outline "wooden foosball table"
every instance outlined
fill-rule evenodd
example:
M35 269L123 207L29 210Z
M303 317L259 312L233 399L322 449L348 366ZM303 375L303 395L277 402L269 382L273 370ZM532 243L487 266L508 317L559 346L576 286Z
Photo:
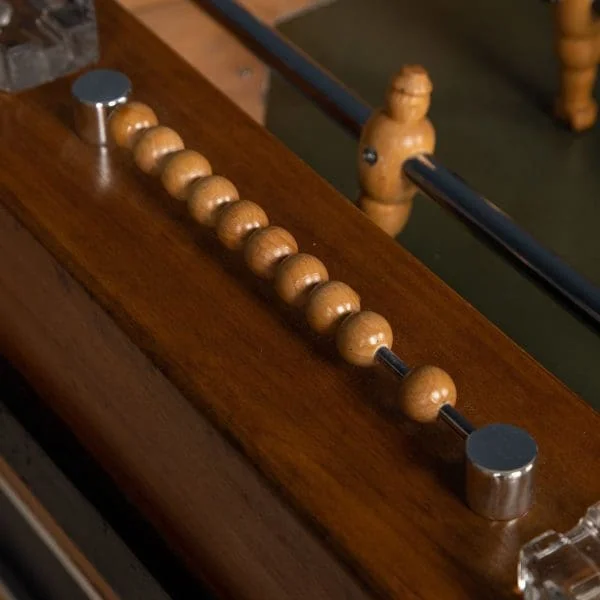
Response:
M112 1L97 5L102 54L98 67L126 74L132 84L132 96L117 104L107 121L106 146L85 141L86 115L73 117L72 76L20 94L0 96L0 250L0 353L10 360L198 579L207 584L217 597L264 600L323 598L517 598L517 568L523 546L548 530L568 531L600 497L600 480L595 464L600 454L600 421L595 411L559 382L259 125L255 123ZM360 159L368 165L381 141L366 131ZM424 118L421 87L406 106ZM423 72L409 68L396 82L405 91L407 72L427 87ZM384 203L363 192L362 208L378 211ZM422 152L430 152L433 140L422 135ZM581 582L573 567L571 586Z

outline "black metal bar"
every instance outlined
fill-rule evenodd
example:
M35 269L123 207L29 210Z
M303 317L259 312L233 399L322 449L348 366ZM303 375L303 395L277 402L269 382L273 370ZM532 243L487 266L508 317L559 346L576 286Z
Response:
M475 428L466 417L461 414L458 410L449 404L444 404L439 411L439 418L447 424L454 431L465 440L475 429ZM382 346L377 350L376 355L377 360L390 369L396 375L402 379L408 375L412 369L405 363L388 347Z
M564 300L568 301L598 326L600 322L600 290L563 261L540 244L530 235L515 224L511 219L492 203L474 191L461 179L441 165L433 156L421 156L407 160L404 165L404 170L408 177L428 196L453 212L493 246L505 253L527 273L532 276Z
M444 404L439 412L439 418L452 428L452 429L465 440L475 429L475 428L466 417L463 416L459 411L449 404Z
M600 329L600 290L563 261L545 248L491 203L468 187L458 176L445 168L432 156L422 156L406 161L404 170L423 192L462 218L464 222L494 248L509 256L520 270L542 284L554 297L568 306L596 327ZM235 33L285 76L297 87L355 135L359 135L362 127L373 110L317 64L277 33L261 22L232 0L198 0L211 13L232 28Z
M377 350L376 355L377 359L385 365L398 376L403 377L407 375L410 371L410 369L393 351L383 345L382 347Z
M273 29L265 25L236 2L229 0L197 0L209 13L222 22L259 56L283 75L297 88L315 102L333 118L355 135L360 135L360 131L372 112L372 108L349 90L338 80Z

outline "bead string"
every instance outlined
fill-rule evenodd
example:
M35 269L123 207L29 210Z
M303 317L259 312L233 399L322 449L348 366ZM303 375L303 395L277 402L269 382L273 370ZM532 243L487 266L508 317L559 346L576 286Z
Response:
M130 102L117 108L109 119L109 132L117 146L131 150L136 165L147 174L159 176L165 189L173 198L186 203L191 217L204 226L215 228L218 239L227 249L243 251L246 264L254 274L261 278L273 281L276 292L286 303L304 309L308 324L318 334L335 336L338 350L343 358L352 365L367 367L381 361L402 378L400 389L399 404L406 416L418 422L434 421L440 416L459 432L473 427L453 409L456 402L456 387L450 376L440 368L428 365L409 370L391 350L393 333L388 321L378 313L362 310L358 293L342 281L330 281L326 266L315 256L299 252L297 243L291 233L281 227L270 225L267 213L254 202L242 199L233 183L224 177L213 174L209 161L197 151L185 149L183 141L177 132L159 124L157 116L149 106L138 102ZM454 424L459 416L461 420L460 428Z

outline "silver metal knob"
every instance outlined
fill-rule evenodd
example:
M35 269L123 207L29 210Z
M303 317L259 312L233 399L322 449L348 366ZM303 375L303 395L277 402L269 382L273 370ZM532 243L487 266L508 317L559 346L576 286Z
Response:
M75 102L74 111L74 120L77 133L85 141L91 144L102 146L107 145L108 141L107 120L112 110L117 106L126 102L131 92L131 82L128 77L118 71L105 69L98 69L86 73L78 78L72 85L72 94Z
M466 490L467 502L473 511L489 519L496 520L511 520L522 516L531 508L534 498L534 478L538 450L535 440L523 429L508 424L492 424L473 431L466 440Z

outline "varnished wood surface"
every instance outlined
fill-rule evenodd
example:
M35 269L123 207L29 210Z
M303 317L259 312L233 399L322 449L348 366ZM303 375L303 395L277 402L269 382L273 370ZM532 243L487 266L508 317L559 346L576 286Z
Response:
M195 73L110 2L99 5L105 65L122 69L132 78L137 98L153 106L161 122L180 132L186 145L208 157L216 173L231 177L243 198L254 199L269 213L270 222L288 229L303 249L322 259L332 279L346 282L360 295L362 308L385 315L394 329L394 348L409 364L437 364L452 376L458 388L458 404L476 424L504 421L525 427L536 437L541 450L538 503L529 515L513 524L490 523L471 513L462 500L460 441L441 426L409 424L392 405L399 387L380 371L349 367L337 357L335 347L314 335L297 311L284 307L269 283L259 280L246 268L243 256L223 250L211 233L190 223L177 201L171 199L158 182L139 172L126 152L117 151L102 159L73 135L68 124L68 82L60 82L17 98L2 98L0 199L76 278L190 402L175 412L189 416L191 407L212 420L354 572L373 593L396 598L509 598L513 594L519 545L548 528L568 528L600 494L600 482L589 461L600 454L600 431L598 415L561 385L258 126L246 118ZM96 454L199 573L207 576L203 551L194 534L210 516L194 510L189 485L195 469L182 450L158 443L148 450L169 469L159 477L136 446L154 426L176 438L178 431L161 418L169 402L153 395L137 428L116 426L114 405L87 404L85 394L59 394L57 383L51 402ZM22 326L2 313L2 344L27 372L27 350L6 335ZM70 381L68 373L33 373L29 373L41 389L50 379ZM138 410L125 394L119 401L123 415ZM45 335L60 336L55 324ZM168 480L171 494L160 487ZM44 335L44 321L36 329Z
M365 600L370 597L314 533L270 490L265 480L181 394L100 308L87 293L4 208L0 207L0 335L0 346L28 375L31 382L82 438L85 445L95 453L115 481L143 511L196 574L226 598L249 600L327 600L334 598ZM180 484L172 482L174 469ZM193 592L185 589L184 598Z
M50 537L55 547L77 572L77 576L83 578L86 586L96 594L99 600L120 600L94 567L73 543L23 482L0 456L0 477L13 495L29 512L37 527L41 528L44 534ZM0 598L2 598L2 590L0 585Z

